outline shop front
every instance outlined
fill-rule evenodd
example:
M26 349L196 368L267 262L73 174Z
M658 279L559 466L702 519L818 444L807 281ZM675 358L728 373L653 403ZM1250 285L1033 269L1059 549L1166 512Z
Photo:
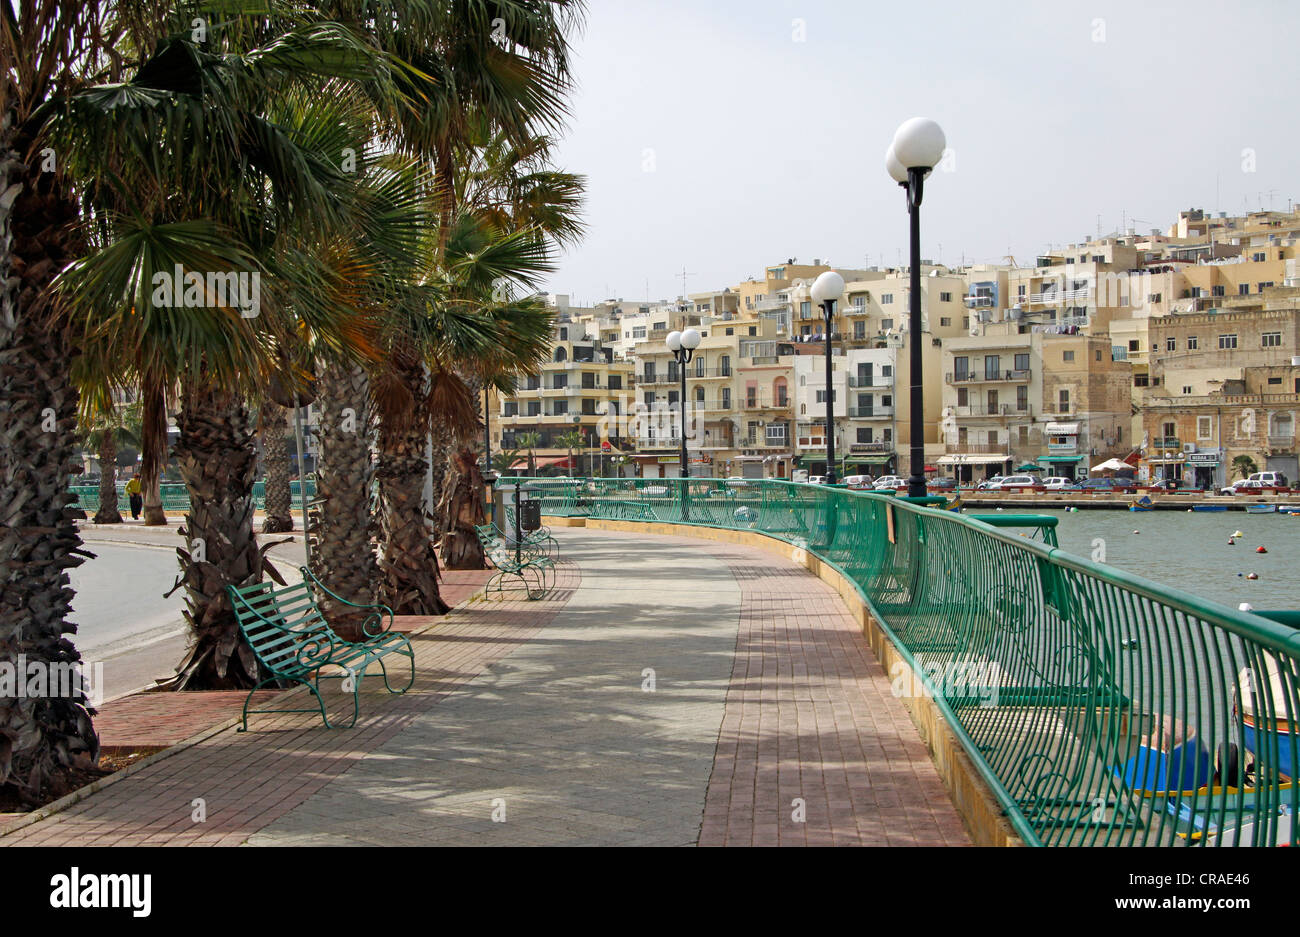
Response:
M1075 480L1082 476L1078 465L1084 457L1080 455L1059 455L1048 454L1037 459L1037 463L1043 467L1045 473L1049 473L1055 477L1063 477Z
M1218 450L1186 453L1184 477L1194 488L1206 490L1214 490L1226 483L1223 479L1221 467L1222 461L1221 454Z

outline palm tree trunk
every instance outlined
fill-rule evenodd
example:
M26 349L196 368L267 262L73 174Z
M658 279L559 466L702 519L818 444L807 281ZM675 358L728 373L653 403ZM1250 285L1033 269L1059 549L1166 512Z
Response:
M485 483L477 464L476 454L471 448L461 447L454 454L451 481L446 490L440 513L446 520L443 534L441 555L444 566L450 569L486 569L486 560L480 541L474 528L487 522L484 500Z
M141 434L141 457L140 474L143 502L143 518L146 526L160 526L168 523L162 504L160 489L161 466L166 459L167 436L166 395L162 380L146 377L142 382L141 391L143 400Z
M6 402L4 445L0 447L0 642L0 661L16 668L20 654L29 665L75 665L82 659L69 638L77 628L67 620L73 595L67 571L81 564L86 556L69 505L76 500L69 487L75 452L77 395L69 373L74 350L57 312L45 302L50 281L81 249L74 236L77 206L59 190L56 175L34 173L18 154L30 150L30 139L16 139L12 112L0 113L0 399ZM15 789L28 800L70 788L72 770L93 768L98 759L99 742L81 692L64 695L0 697L0 786Z
M191 647L179 670L178 689L226 689L251 687L258 680L259 664L241 634L224 588L228 585L242 586L261 581L266 567L263 549L259 549L253 524L253 486L256 458L244 403L236 394L214 386L202 373L183 380L179 438L175 450L191 501L182 533L187 539L187 549L177 549L181 559L181 581L186 588L186 617L191 633Z
M381 552L379 564L382 577L381 600L397 614L416 615L441 615L450 609L440 597L438 586L439 566L432 533L433 518L423 504L425 478L428 464L425 457L426 437L424 420L404 419L380 420L378 477L380 496ZM424 374L418 365L402 369L402 377L415 401L423 401Z
M268 398L263 400L261 408L261 439L265 477L265 517L262 528L262 533L280 533L294 530L293 512L289 475L289 458L286 437L288 429L288 412L283 408ZM305 483L300 480L300 491Z
M373 422L367 375L361 366L342 366L330 363L323 368L318 383L320 457L317 466L317 498L309 519L314 571L335 594L358 604L374 603L380 578L375 553L375 528L372 495L374 468L371 453ZM360 638L360 616L322 595L321 608L331 626L348 640Z
M116 441L111 427L104 427L102 433L98 454L98 459L101 475L99 490L99 507L92 521L97 524L121 524L123 520L118 505L118 499L116 487Z

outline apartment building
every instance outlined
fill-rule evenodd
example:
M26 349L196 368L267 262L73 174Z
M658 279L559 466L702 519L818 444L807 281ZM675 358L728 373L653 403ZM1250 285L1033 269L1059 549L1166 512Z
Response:
M896 387L898 347L885 347L876 349L854 349L832 355L831 403L836 431L836 475L869 474L877 477L895 473L897 468L896 437ZM800 466L817 475L826 474L826 408L827 390L824 354L799 354L793 361L796 424L795 447Z
M1083 476L1092 460L1126 453L1131 442L1130 415L1131 368L1126 362L1114 360L1109 337L1028 331L1013 321L989 328L984 334L948 341L943 348L943 395L940 429L946 452L937 460L941 471L966 482L1015 469L1020 464L1032 463L1067 477Z
M612 348L587 333L588 324L563 318L557 319L551 360L544 363L536 374L519 376L514 393L495 398L497 411L491 430L495 451L524 448L524 434L536 434L537 441L532 447L540 468L547 467L570 472L589 469L593 459L575 459L579 465L568 464L569 447L562 438L577 431L583 441L578 450L591 455L600 451L602 442L609 442L615 454L630 446L618 416L625 413L633 392L633 363L617 359ZM528 464L522 458L515 468Z
M1165 316L1149 321L1152 360L1150 385L1135 394L1135 404L1145 439L1148 472L1154 477L1177 477L1203 486L1227 484L1232 473L1232 459L1248 455L1260 468L1282 471L1295 479L1297 463L1295 421L1300 402L1300 287L1268 289L1262 297L1227 299L1218 310Z

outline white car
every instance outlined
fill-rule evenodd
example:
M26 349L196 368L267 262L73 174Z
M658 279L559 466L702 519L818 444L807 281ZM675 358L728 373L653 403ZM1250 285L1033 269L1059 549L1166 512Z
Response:
M875 483L871 475L850 475L843 479L844 485L850 489L861 490L871 489Z
M1261 488L1264 484L1253 476L1248 479L1239 479L1235 481L1230 485L1221 489L1219 493L1227 495L1233 495L1239 493Z
M896 489L907 486L907 480L897 475L888 475L882 477L875 482L874 486L874 490L885 490Z
M1043 479L1043 485L1046 490L1060 490L1069 489L1075 487L1075 482L1069 478L1063 477L1049 477Z
M807 484L814 485L824 485L826 480L825 475L810 475L807 479Z
M744 487L749 484L749 480L741 476L731 476L726 479L725 484L729 487Z
M1012 475L989 482L986 490L1022 490L1026 488L1042 488L1042 482L1034 475Z

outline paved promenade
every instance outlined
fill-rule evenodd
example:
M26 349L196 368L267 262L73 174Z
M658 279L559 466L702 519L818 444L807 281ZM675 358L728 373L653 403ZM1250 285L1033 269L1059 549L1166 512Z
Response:
M693 539L562 528L559 589L546 601L471 601L414 638L418 673L413 691L399 698L367 686L357 728L329 732L308 715L253 716L250 733L222 732L121 780L59 814L0 838L0 845L39 844L675 845L967 844L967 837L913 726L836 594L805 571L758 549Z

